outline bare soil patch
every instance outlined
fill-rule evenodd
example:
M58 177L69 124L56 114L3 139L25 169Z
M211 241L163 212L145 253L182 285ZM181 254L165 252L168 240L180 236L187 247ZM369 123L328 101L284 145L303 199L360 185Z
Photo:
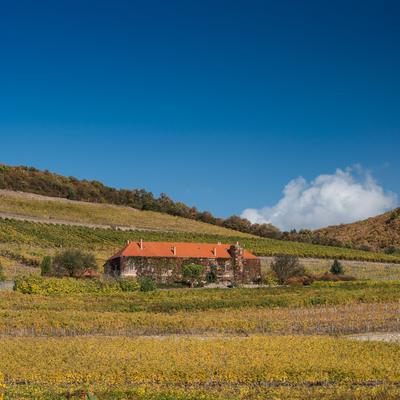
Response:
M357 340L362 341L376 341L391 342L400 343L400 332L370 332L366 333L356 334L345 336L348 338Z

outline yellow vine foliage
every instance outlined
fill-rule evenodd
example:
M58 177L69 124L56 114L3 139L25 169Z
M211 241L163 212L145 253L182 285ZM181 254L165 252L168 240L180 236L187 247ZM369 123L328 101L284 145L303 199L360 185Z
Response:
M400 379L400 347L394 344L371 342L362 342L324 337L297 337L291 336L269 337L251 337L211 338L197 337L131 338L122 337L30 338L3 338L0 350L1 372L6 372L10 383L24 382L30 384L74 385L78 384L133 385L173 384L178 385L271 385L328 384L332 382L356 385L374 383L396 384Z
M1 371L0 374L0 400L3 400L4 398L4 393L6 386L4 382L4 376Z
M116 336L186 334L217 335L270 334L327 334L332 335L379 331L400 331L400 303L390 303L354 304L334 306L322 306L310 308L275 308L271 309L249 308L228 310L184 311L170 313L94 311L69 309L66 298L64 308L36 311L34 302L28 305L34 309L0 309L0 334L6 335L53 336L103 335Z
M307 399L330 400L346 399L357 400L375 400L379 399L392 400L399 400L400 389L394 385L380 385L364 387L357 387L339 383L331 386L302 386L258 387L252 385L226 386L218 385L214 387L209 385L203 389L196 386L174 387L170 385L162 385L158 384L133 386L127 385L110 386L106 385L97 385L88 390L86 385L65 387L20 385L9 389L7 393L10 399L37 399L58 400L67 398L71 400L94 399L147 400L255 400L303 400ZM89 392L92 396L88 397Z

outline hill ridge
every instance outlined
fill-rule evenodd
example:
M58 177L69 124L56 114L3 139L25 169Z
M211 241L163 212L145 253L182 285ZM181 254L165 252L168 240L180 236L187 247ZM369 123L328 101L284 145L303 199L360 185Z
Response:
M367 218L367 219L347 224L334 225L319 229L314 232L316 236L324 240L334 240L340 244L352 247L363 247L375 251L397 251L397 247L400 253L400 207L379 215Z
M36 222L66 225L83 226L95 228L126 230L172 232L191 232L211 234L221 234L235 236L251 237L252 235L209 224L203 222L151 211L136 210L131 207L100 203L95 203L58 198L0 189L0 217Z
M154 211L198 221L242 232L264 237L276 237L281 232L270 224L253 224L249 221L238 216L234 215L225 219L214 217L209 211L200 211L195 207L190 207L182 202L173 200L163 193L157 198L150 192L143 189L118 189L107 186L98 181L80 180L74 177L68 177L47 171L42 171L33 167L19 166L10 166L0 163L0 189L26 192L67 199L127 206L140 210Z

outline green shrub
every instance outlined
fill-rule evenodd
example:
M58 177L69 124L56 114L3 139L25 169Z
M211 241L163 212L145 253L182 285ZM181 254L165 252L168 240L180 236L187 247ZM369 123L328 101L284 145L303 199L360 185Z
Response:
M49 256L45 256L42 261L40 266L41 270L41 275L44 276L50 276L52 272L52 258Z
M202 265L191 263L193 264L188 264L183 266L182 270L182 274L183 278L187 279L190 285L190 287L194 287L195 285L200 283L200 279L202 274L204 270L204 266Z
M384 252L385 254L394 255L400 255L400 247L390 246L386 248L385 247Z
M335 259L330 269L330 273L334 274L335 275L343 275L344 273L344 269L341 263L336 259Z
M156 288L156 284L154 280L148 277L142 277L139 279L140 291L145 292L154 291Z
M85 271L90 270L97 270L97 264L94 256L92 253L86 252L79 250L69 249L57 254L54 258L53 261L52 273L56 276L59 277L67 276L72 277L78 277L82 275Z

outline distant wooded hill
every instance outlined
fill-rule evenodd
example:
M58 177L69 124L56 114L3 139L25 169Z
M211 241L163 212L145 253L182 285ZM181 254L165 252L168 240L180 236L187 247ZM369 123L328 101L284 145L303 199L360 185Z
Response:
M152 193L143 189L117 189L106 186L99 181L79 180L73 177L67 177L47 171L42 171L32 167L0 165L0 189L5 189L33 193L47 196L64 198L89 202L114 204L128 206L140 210L155 211L199 221L218 226L263 237L276 238L280 236L280 231L275 227L269 224L252 224L247 220L234 215L225 219L214 217L209 211L200 211L181 202L172 201L164 192L159 197L155 197Z
M390 254L396 253L400 254L400 207L389 212L354 223L327 227L316 231L315 234L326 239L334 239L339 243L352 247L356 247L373 250L373 251L382 250Z
M373 251L383 251L389 254L400 254L400 207L386 213L360 221L354 223L331 226L313 231L305 230L295 231L283 234L282 238L290 240L335 246L354 248Z

